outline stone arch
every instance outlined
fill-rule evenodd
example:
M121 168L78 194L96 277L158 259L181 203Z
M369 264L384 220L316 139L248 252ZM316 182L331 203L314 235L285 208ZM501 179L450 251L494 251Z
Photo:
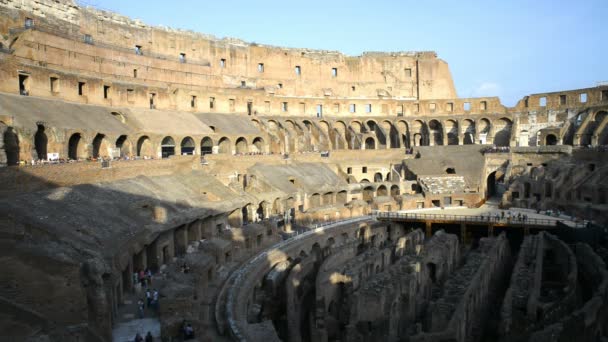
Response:
M256 211L256 215L258 219L263 220L268 218L268 202L264 201L263 201L261 202L260 202Z
M321 206L321 197L319 193L313 193L310 197L309 203L310 203L309 207L311 208L315 208Z
M477 126L477 131L478 139L480 144L485 144L490 143L489 138L490 138L492 126L490 120L486 118L481 118L478 122L476 126Z
M396 129L398 132L401 145L406 148L410 148L410 137L409 126L407 122L403 120L399 120L395 125Z
M78 160L78 158L84 158L84 144L82 136L80 133L75 133L70 136L68 143L68 158L74 160Z
M209 137L203 137L201 141L201 155L212 154L213 152L213 140Z
M473 120L469 119L465 119L461 122L462 126L463 138L463 143L464 145L475 144L475 124Z
M399 133L397 129L390 121L386 120L385 120L381 122L381 126L387 136L387 148L397 148L401 147L399 135Z
M13 127L5 125L4 123L0 122L0 133L2 133L2 137L6 156L6 162L8 166L14 166L19 165L20 155L20 146L19 139L18 135Z
M429 136L429 141L431 145L436 146L443 145L443 126L439 120L433 119L431 120L430 120L428 124Z
M375 135L378 147L378 148L382 145L386 146L387 144L387 139L386 134L383 129L381 125L380 127L375 120L367 120L366 125L368 128L370 133L372 133Z
M140 137L137 142L137 156L152 156L154 155L152 145L152 143L149 137L144 135L144 136Z
M107 138L104 134L98 133L94 138L92 144L92 157L94 158L107 157L111 155L111 148Z
M280 198L277 197L273 202L272 211L273 214L276 215L280 214L281 210L281 202Z
M493 141L496 146L510 146L512 123L511 119L506 118L502 118L497 121L494 125L495 132Z
M392 185L390 189L391 195L391 196L395 197L400 195L400 187L398 185L394 184L395 185Z
M128 140L128 136L126 135L120 135L117 139L115 143L115 147L119 152L119 156L121 157L130 156L132 152L131 151L132 147L130 142Z
M225 154L231 154L232 152L231 143L230 139L226 137L222 137L218 142L218 153Z
M384 185L380 185L377 189L376 194L377 192L377 196L388 196L388 191L386 186Z
M334 204L335 200L334 199L334 193L332 192L328 192L323 195L323 205L330 205Z
M606 119L608 116L608 112L603 110L597 112L594 117L594 121L591 125L591 131L593 136L591 138L591 143L595 145L606 145L608 142L608 123Z
M376 149L376 142L374 138L373 137L369 137L365 139L365 145L364 145L366 150L371 150Z
M545 138L545 145L549 146L553 145L557 145L558 140L556 136L557 135L551 134L547 134Z
M167 158L173 155L175 155L175 143L174 139L170 136L165 136L161 142L161 157L163 158Z
M40 160L47 160L48 158L47 154L48 142L48 138L45 132L46 128L43 124L37 124L37 130L34 137L34 142L37 158Z
M350 122L350 126L352 130L356 133L365 133L364 128L364 127L361 122L357 120L354 120Z
M243 137L239 137L236 141L235 146L235 150L236 154L246 154L248 151L248 145L247 140Z
M180 145L181 155L192 155L196 154L196 148L194 140L190 137L188 136L184 138L183 138Z
M264 141L262 137L255 137L252 144L252 148L253 152L260 152L258 153L264 152Z
M447 140L447 145L459 145L459 126L457 121L449 119L450 120L446 120L444 125L445 127L446 136Z
M413 143L414 146L429 146L429 139L428 128L426 124L421 120L415 120L412 124L412 132L414 140Z
M362 193L362 199L367 202L370 203L373 201L374 195L374 188L371 186L365 186Z
M343 191L339 191L336 195L336 203L339 204L345 204L347 201L347 191L345 190L341 190Z
M383 181L383 177L382 173L378 172L377 171L374 175L374 182L381 182Z

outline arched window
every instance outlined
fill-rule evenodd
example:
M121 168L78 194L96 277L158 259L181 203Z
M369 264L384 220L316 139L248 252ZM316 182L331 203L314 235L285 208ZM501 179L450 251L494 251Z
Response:
M175 155L175 142L173 138L169 136L167 136L162 140L161 145L161 152L162 158L167 158L173 155Z
M213 152L213 143L212 139L208 137L204 137L201 141L201 155L212 154Z
M194 140L190 137L186 137L182 140L181 145L181 155L194 155L195 153L195 145Z

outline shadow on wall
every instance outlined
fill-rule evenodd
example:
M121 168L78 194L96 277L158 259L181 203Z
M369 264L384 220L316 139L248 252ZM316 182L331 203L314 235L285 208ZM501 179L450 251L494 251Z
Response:
M3 179L18 179L35 182L37 191L5 193L0 199L0 259L5 266L0 274L0 283L9 285L0 287L0 302L5 302L0 311L0 315L8 317L7 325L19 326L23 329L0 331L0 340L23 340L46 337L50 340L70 340L103 341L110 340L112 327L117 318L118 307L132 286L130 263L141 248L147 253L148 267L156 268L179 253L181 241L177 237L176 229L199 219L224 213L207 205L204 199L196 200L198 174L190 173L151 177L144 176L97 185L87 184L63 187L27 173L27 168L0 168ZM3 141L11 143L16 137L11 129L5 129ZM190 232L186 229L185 242L192 241ZM12 163L16 152L9 149ZM137 189L136 193L120 189ZM157 184L149 188L144 184ZM167 245L170 255L165 255ZM166 201L158 198L172 198Z
M6 159L6 164L9 166L19 165L19 155L20 151L18 135L13 127L7 125L0 121L0 133L2 136L2 145L0 145L0 165L3 164L3 157L7 158ZM2 155L4 151L4 157Z

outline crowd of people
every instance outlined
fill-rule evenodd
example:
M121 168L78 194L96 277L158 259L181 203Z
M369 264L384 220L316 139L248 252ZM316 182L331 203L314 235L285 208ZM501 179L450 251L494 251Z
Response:
M510 147L508 146L491 146L493 147L488 147L482 150L481 152L485 154L488 153L506 153L510 152Z
M116 162L121 161L144 160L154 160L159 159L151 156L150 156L124 156L120 157L113 157L115 158L107 157L93 157L74 159L67 158L45 159L32 159L29 161L24 160L20 160L18 164L20 166L33 166L44 165L67 164L74 163L95 162L114 161Z

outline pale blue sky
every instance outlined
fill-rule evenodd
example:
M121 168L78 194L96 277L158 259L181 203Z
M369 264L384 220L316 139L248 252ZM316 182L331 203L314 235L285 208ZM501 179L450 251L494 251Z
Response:
M554 0L420 1L377 0L373 1L346 0L334 1L309 0L305 2L270 0L217 0L213 1L177 0L173 1L159 0L136 1L114 0L85 0L79 2L138 18L149 24L188 29L221 37L236 37L246 41L281 46L336 50L351 55L358 55L365 51L393 51L432 50L449 63L459 97L499 96L504 105L512 106L526 94L591 87L602 81L608 81L608 0L586 0L572 1Z

